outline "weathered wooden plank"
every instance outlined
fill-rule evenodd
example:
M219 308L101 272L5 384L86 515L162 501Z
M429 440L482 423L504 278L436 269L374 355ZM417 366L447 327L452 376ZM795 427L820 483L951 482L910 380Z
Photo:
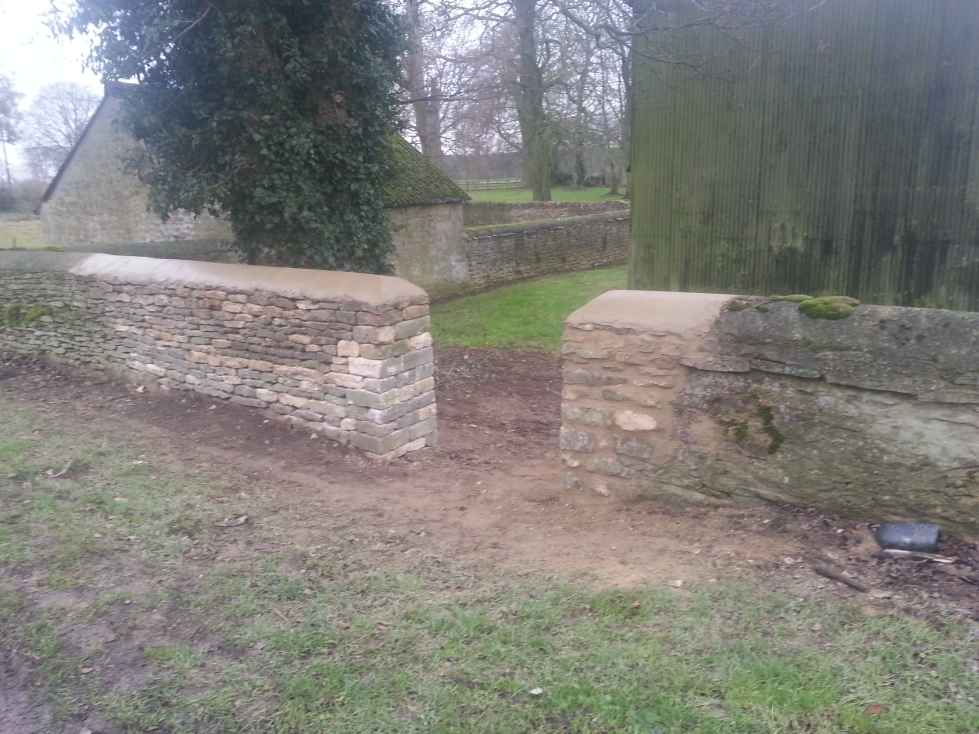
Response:
M867 302L979 310L979 4L968 0L832 0L820 4L791 0L784 18L720 29L707 24L650 34L637 43L633 124L631 285L638 288L768 294L778 292L847 293ZM704 11L690 0L637 5L637 24L650 20L661 26L702 18Z

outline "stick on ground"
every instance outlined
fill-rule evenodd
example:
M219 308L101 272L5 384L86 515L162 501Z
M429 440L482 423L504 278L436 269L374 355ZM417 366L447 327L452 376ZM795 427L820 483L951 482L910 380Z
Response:
M858 591L865 593L869 591L869 587L861 582L851 579L838 572L822 567L814 567L813 571L818 574L825 577L842 583Z

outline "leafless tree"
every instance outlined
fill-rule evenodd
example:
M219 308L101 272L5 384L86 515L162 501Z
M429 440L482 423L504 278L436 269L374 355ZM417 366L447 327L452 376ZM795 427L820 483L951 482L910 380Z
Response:
M19 101L22 96L14 90L13 81L6 76L0 74L0 146L2 152L8 191L12 186L12 182L6 145L16 143L19 138L19 125L21 117L18 107Z
M25 117L25 155L34 176L43 180L50 180L81 136L89 120L100 102L99 96L77 83L59 82L43 87L31 105Z
M606 182L617 194L628 164L631 71L634 55L695 71L708 67L710 59L679 55L668 41L678 29L700 24L717 33L737 35L744 27L777 21L784 16L786 0L462 0L405 0L407 20L413 25L412 46L406 58L416 130L424 152L437 156L445 152L477 154L513 150L523 154L525 183L538 200L550 198L551 175L559 161L577 187L600 165ZM667 42L659 44L650 38L660 38Z

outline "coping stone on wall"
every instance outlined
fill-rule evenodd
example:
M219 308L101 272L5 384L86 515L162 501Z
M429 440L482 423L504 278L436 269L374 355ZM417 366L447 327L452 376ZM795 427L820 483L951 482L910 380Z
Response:
M561 445L565 489L586 495L729 506L748 506L771 502L805 506L867 522L910 520L936 522L951 534L979 538L979 313L860 304L849 317L833 320L809 318L793 302L750 297L713 294L615 291L601 295L566 319Z
M190 287L226 287L238 289L274 292L287 297L326 300L351 300L372 305L408 300L427 299L427 294L421 288L399 278L355 273L171 260L92 254L82 259L69 269L75 275L118 279L133 283L177 284Z
M270 416L315 430L332 439L361 448L376 458L387 459L434 444L437 439L434 376L428 297L424 290L401 279L385 276L79 253L18 251L0 253L0 308L52 309L36 319L0 325L0 346L17 354L35 355L76 366L96 367L122 379L170 389L191 390L256 408L270 409Z
M676 292L613 290L602 294L574 312L565 321L566 325L580 327L589 324L601 324L612 327L668 330L681 332L711 326L724 304L731 300L731 295Z

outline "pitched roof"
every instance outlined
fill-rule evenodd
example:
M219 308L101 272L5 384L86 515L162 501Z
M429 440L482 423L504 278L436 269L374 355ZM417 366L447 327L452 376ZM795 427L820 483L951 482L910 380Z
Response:
M391 140L392 159L396 170L394 178L384 186L381 193L386 206L390 208L462 202L470 200L468 195L406 140L399 135L392 135ZM102 112L110 95L121 95L130 84L115 82L105 83L105 94L99 106L87 124L83 132L43 194L41 203L48 201L73 158L77 149L84 143L88 132L97 116Z
M401 136L392 136L391 141L392 157L395 168L395 176L381 191L387 207L399 207L462 202L471 199L460 187L437 168L420 152Z
M35 215L40 214L41 205L48 201L53 194L63 175L72 161L76 152L85 141L96 119L103 111L109 98L109 85L105 84L105 93L96 110L86 124L81 134L68 154L51 181L46 188L39 203L34 210Z

